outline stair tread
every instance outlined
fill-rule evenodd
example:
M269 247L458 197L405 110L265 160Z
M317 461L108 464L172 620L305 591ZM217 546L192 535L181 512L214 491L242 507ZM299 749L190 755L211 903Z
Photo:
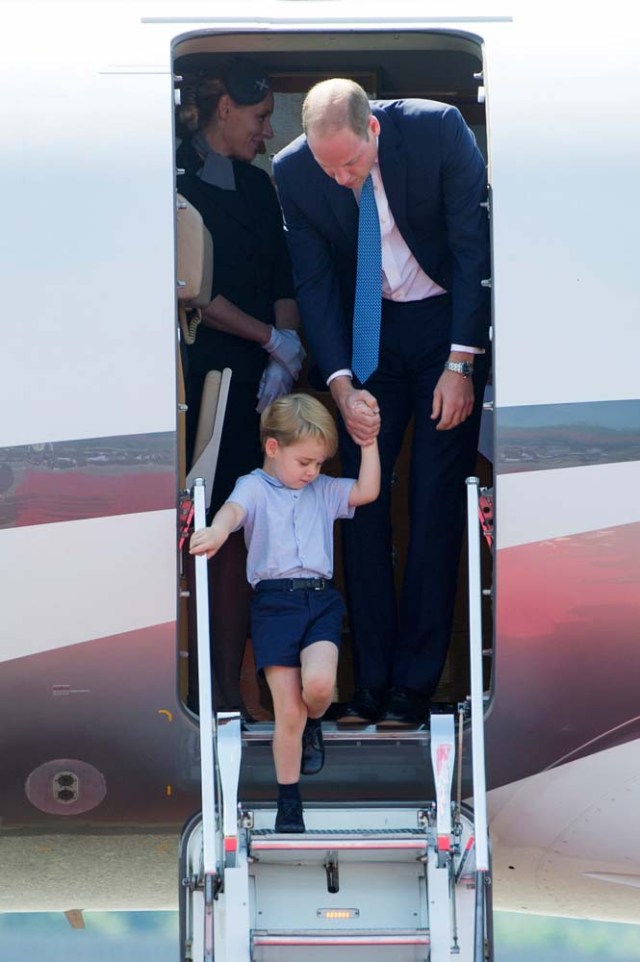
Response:
M262 937L284 937L301 935L333 937L337 934L347 936L411 936L415 935L428 936L429 932L428 928L372 928L330 929L324 928L322 929L280 929L276 930L260 929L252 929L252 935Z
M294 930L252 930L252 938L254 945L301 944L329 942L347 944L351 942L358 942L368 944L382 943L391 944L403 942L409 944L429 944L430 940L429 930L424 928L408 929L362 929L339 930L335 929L327 930L304 929Z
M320 946L368 946L375 947L392 946L429 945L431 941L429 929L351 929L342 931L292 930L280 932L254 930L251 934L254 947L266 948L279 946L283 947Z
M323 837L336 838L391 838L427 838L424 830L415 828L389 829L310 829L303 833L278 833L273 829L258 829L250 831L251 837L277 839L282 840L303 839L310 836L319 840Z

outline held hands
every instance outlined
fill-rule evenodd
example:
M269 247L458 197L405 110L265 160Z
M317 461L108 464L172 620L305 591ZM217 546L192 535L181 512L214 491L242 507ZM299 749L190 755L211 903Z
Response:
M380 418L379 411L376 400L370 394L368 399L360 398L355 401L352 406L352 413L355 425L354 430L361 440L356 441L361 447L366 447L373 446L377 438L379 432ZM373 402L373 406L370 406L370 398Z
M296 331L289 329L278 330L274 327L268 342L264 345L264 349L270 354L273 359L281 364L289 374L293 381L297 378L306 354Z
M343 419L348 432L355 443L363 447L371 445L379 433L380 427L380 416L379 409L376 399L366 390L353 388L350 378L337 377L330 385L332 393Z
M445 370L439 379L434 390L431 420L439 420L435 430L449 430L464 422L472 414L474 403L474 391L472 378L463 378L460 374Z
M294 379L289 373L279 362L272 358L268 363L262 375L257 393L258 401L256 411L261 414L268 405L281 396L290 393Z

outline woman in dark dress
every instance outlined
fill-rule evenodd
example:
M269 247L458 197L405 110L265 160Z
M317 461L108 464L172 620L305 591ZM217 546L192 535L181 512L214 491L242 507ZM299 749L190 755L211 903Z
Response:
M257 154L265 152L265 141L273 136L270 120L274 102L269 80L260 67L248 60L235 60L219 73L184 80L178 130L184 137L177 151L178 189L200 213L214 240L214 273L210 304L204 308L194 343L186 347L185 378L187 406L187 463L191 462L205 374L210 370L232 369L231 384L210 511L214 514L232 490L237 478L262 464L259 441L259 412L274 398L290 391L305 354L296 331L299 321L280 208L271 180L263 170L251 165ZM246 554L242 532L235 533L209 565L214 703L217 711L241 706L239 679L248 627L250 590L246 581Z

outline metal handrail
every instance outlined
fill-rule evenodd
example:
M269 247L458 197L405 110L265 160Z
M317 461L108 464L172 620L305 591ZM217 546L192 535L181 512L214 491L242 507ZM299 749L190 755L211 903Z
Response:
M475 899L474 930L474 962L485 962L486 957L485 944L486 891L485 893L486 874L484 871L477 871L475 877L476 884Z
M483 648L481 599L482 595L481 576L479 508L479 479L475 477L466 478L467 490L469 594L469 631L470 653L473 804L476 865L476 897L474 927L474 962L482 962L485 958L485 917L486 911L485 886L489 865L488 830L484 736L484 712L482 652Z
M197 649L199 704L199 717L202 817L204 907L204 960L213 960L213 900L220 870L216 843L219 835L216 830L217 794L218 776L214 746L217 739L216 720L213 712L209 628L208 572L206 555L198 555L195 559ZM205 482L199 477L194 483L193 492L195 529L206 527Z
M488 836L484 734L484 703L483 692L482 635L480 537L478 514L479 480L476 476L466 479L467 489L469 577L469 618L471 697L472 764L474 812L474 826L477 872L487 872L489 867Z

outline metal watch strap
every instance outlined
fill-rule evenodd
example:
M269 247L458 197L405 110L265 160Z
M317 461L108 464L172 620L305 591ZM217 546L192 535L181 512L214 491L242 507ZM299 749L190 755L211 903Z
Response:
M465 361L446 361L443 369L457 373L465 377L470 377L473 373L473 365Z

